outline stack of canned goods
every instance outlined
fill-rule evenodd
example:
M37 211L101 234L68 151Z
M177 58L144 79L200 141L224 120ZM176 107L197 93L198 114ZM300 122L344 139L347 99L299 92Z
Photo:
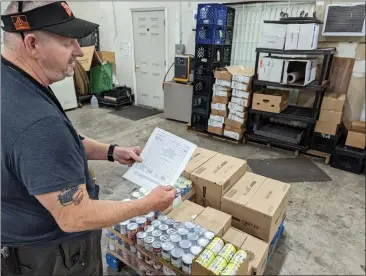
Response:
M180 176L177 181L176 181L174 185L177 190L178 191L179 191L181 196L183 196L189 192L192 188L192 181L182 176Z
M236 275L237 272L241 264L245 261L247 257L247 253L243 250L236 250L235 246L229 243L225 244L221 238L215 237L205 248L205 250L197 257L196 262L209 270L216 275Z

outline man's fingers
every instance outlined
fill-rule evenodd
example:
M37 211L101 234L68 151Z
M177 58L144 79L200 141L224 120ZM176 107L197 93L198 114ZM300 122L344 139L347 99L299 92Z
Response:
M142 158L137 155L134 151L131 151L130 154L130 158L135 161L140 163L142 162Z
M138 147L134 147L133 150L134 151L136 155L140 156L141 152L141 151L140 147L136 146Z

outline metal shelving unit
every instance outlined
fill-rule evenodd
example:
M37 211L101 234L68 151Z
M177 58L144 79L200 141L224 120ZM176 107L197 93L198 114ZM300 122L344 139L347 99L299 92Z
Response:
M285 50L262 48L257 48L256 51L255 74L253 80L253 84L252 91L253 93L260 88L269 87L296 89L305 89L312 90L316 92L313 106L309 108L294 106L289 106L280 113L274 113L250 109L249 110L250 115L247 133L247 139L250 140L269 144L293 150L298 154L298 152L306 152L309 148L310 143L315 124L320 112L320 107L326 90L329 84L329 76L334 54L336 50L335 48L321 48L313 50ZM285 55L284 59L302 58L310 56L322 56L324 57L321 69L320 78L304 86L298 86L258 80L258 66L259 58L261 53L267 53L269 57L273 54L279 55ZM291 143L273 138L263 136L254 133L253 129L255 125L259 125L263 120L263 118L268 118L268 117L291 121L296 121L307 124L304 133L304 137L300 143ZM281 131L285 131L287 128L281 128ZM272 131L275 126L271 126ZM288 126L289 131L292 126ZM282 134L286 137L286 132Z

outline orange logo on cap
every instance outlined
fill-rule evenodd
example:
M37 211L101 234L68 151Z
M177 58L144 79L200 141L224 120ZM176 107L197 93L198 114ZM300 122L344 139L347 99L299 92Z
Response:
M12 16L11 18L13 23L16 30L29 30L30 28L30 26L27 19L25 15L20 15L16 16Z
M65 10L69 17L73 16L72 15L72 12L68 5L66 3L62 2L61 4Z

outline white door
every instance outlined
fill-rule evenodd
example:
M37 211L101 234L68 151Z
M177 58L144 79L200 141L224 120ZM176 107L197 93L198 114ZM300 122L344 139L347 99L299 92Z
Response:
M162 110L164 109L164 102L162 84L165 73L165 11L133 11L133 25L134 45L136 84L136 89L137 103L140 105L147 106Z

